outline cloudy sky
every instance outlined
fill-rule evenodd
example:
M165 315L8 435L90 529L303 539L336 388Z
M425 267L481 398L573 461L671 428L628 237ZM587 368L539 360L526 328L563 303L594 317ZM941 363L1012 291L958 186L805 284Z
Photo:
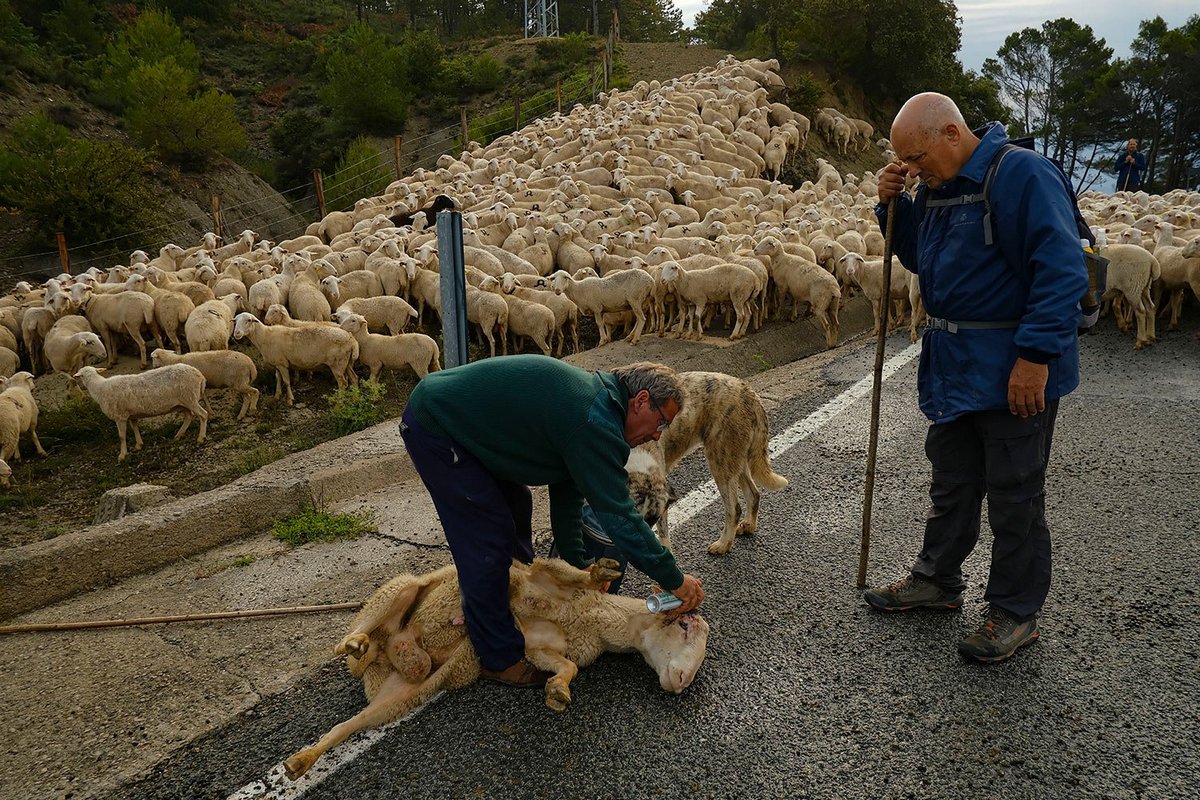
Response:
M962 23L962 48L958 56L965 67L978 70L985 58L993 56L1008 34L1026 27L1038 27L1046 20L1065 16L1073 18L1082 25L1090 25L1098 37L1102 37L1118 56L1127 56L1130 41L1136 36L1140 21L1160 15L1173 27L1179 26L1192 14L1200 13L1200 3L1196 0L1145 0L1139 3L1123 0L971 0L956 0ZM691 26L696 14L708 5L707 0L673 0L682 12L685 26Z

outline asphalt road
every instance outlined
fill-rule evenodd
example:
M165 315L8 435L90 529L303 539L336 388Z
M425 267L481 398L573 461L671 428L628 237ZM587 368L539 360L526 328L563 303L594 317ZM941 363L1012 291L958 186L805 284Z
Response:
M376 745L300 795L309 798L609 798L694 797L881 798L1194 798L1200 755L1197 587L1200 582L1200 324L1193 313L1184 327L1144 353L1110 328L1084 340L1084 384L1060 404L1046 508L1055 540L1054 578L1039 641L1008 662L986 667L963 661L953 647L980 617L990 544L986 521L979 546L966 565L969 587L963 611L881 615L868 610L855 587L869 408L862 399L773 461L792 485L764 498L760 531L720 558L704 553L719 528L720 506L712 505L672 532L684 568L702 576L709 596L702 610L711 624L708 657L695 683L680 697L661 693L654 673L636 656L605 656L575 679L572 706L561 716L544 707L539 693L483 684L445 695L417 717L389 729ZM118 798L248 798L274 765L362 707L360 685L333 661L309 680L193 745ZM902 576L918 547L929 485L913 358L885 384L869 583ZM771 413L772 435L811 414L870 372L872 345L850 346L821 368L815 387L783 403ZM693 455L672 475L681 497L709 477L701 455ZM908 340L898 334L889 341L889 356L904 351ZM647 583L634 577L627 591L646 592Z

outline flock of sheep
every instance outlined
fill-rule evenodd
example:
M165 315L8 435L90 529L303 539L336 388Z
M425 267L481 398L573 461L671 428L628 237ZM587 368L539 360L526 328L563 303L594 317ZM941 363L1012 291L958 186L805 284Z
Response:
M37 287L21 282L0 303L0 433L0 482L10 474L4 460L19 459L18 437L29 430L38 452L33 377L54 370L71 375L118 427L124 461L126 421L141 447L137 419L182 410L186 417L177 437L198 417L202 442L209 413L205 389L226 388L241 394L240 420L257 408L256 362L229 344L247 339L276 375L275 397L293 405L293 372L328 369L339 388L357 382L356 363L376 379L383 369L412 369L419 378L440 367L438 344L426 334L406 332L440 317L439 257L433 214L449 206L462 210L468 319L491 355L530 343L545 355L579 349L579 317L593 317L603 344L622 334L632 344L648 333L699 338L720 312L736 339L761 326L767 315L812 313L831 348L838 343L840 305L857 290L880 306L884 242L873 213L878 195L874 175L844 175L820 158L814 179L794 188L778 180L782 169L808 141L810 119L771 99L783 86L777 62L726 58L711 68L663 83L648 82L600 97L600 103L545 117L485 146L472 142L460 157L442 156L436 170L418 170L344 212L333 212L291 241L263 242L250 230L223 246L212 233L191 249L168 243L155 258L136 250L127 265L51 279ZM1123 331L1137 317L1139 348L1153 339L1157 293L1167 293L1175 325L1186 285L1200 293L1200 196L1174 191L1166 196L1085 194L1079 204L1103 238L1111 259L1108 293ZM815 130L842 153L871 147L872 125L825 107L815 116ZM912 338L924 316L916 279L894 262L889 327L909 318ZM135 347L145 373L108 377L86 363L102 359L111 367L121 346Z

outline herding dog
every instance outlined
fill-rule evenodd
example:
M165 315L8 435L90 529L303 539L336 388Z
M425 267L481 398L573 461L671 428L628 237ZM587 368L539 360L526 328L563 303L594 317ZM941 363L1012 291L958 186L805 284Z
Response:
M658 536L665 546L670 547L667 508L669 485L665 478L684 456L701 445L726 511L721 537L707 547L710 554L729 553L736 536L756 531L761 490L775 491L785 487L789 481L772 470L767 458L768 429L766 413L758 396L746 381L725 374L706 372L686 372L678 374L685 396L683 408L660 437L661 461L640 452L651 444L632 451L627 469L630 473L630 490L639 511L658 510ZM739 486L746 499L746 516L742 518L738 495Z

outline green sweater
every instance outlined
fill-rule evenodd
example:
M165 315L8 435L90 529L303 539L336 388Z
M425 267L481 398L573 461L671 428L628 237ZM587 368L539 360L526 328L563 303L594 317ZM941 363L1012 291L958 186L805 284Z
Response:
M493 358L427 375L416 386L408 402L418 421L430 431L447 436L476 456L497 478L527 485L549 485L552 533L562 558L576 567L586 567L580 514L584 498L589 502L609 537L634 565L667 590L680 587L684 577L670 552L662 546L636 509L629 493L625 466L630 450L624 438L624 423L629 397L625 386L612 373L591 373L553 358L537 355L517 355Z

